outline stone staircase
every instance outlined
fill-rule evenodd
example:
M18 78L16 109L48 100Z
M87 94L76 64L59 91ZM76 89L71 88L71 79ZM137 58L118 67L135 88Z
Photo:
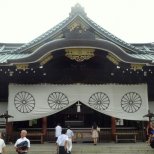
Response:
M74 143L73 146L72 154L154 154L154 149L153 149L145 143L99 143L99 144L95 146L91 143ZM47 143L43 144L31 144L31 148L30 149L29 154L57 154L56 151L57 148L55 144L53 143ZM16 154L13 144L11 145L7 145L7 153L10 154Z

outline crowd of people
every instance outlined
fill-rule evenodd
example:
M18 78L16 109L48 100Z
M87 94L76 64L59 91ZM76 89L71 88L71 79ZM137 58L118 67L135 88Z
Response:
M57 154L71 154L72 149L72 145L74 134L74 133L71 129L69 125L66 130L59 125L61 124L56 124L58 125L55 128L55 136L57 147ZM14 145L15 149L18 154L27 154L30 147L30 140L26 138L27 132L26 130L22 130L20 133L20 138L18 139L17 140ZM154 147L154 123L150 122L149 122L147 126L146 132L147 138L147 142L153 149ZM97 145L99 136L100 129L95 122L94 122L91 130L93 142L94 145ZM6 154L6 149L5 151L6 146L5 142L2 138L2 134L0 132L0 154Z
M62 129L62 128L59 123L55 128L55 132L56 142L58 147L57 148L58 154L71 154L72 148L72 143L74 134L69 125L67 128L67 131L66 129ZM91 130L93 142L94 145L97 145L99 136L100 129L95 122L94 123Z
M56 143L58 147L57 148L58 154L71 154L72 148L72 143L74 134L69 125L67 128L68 129L62 129L62 128L59 123L55 128L55 131Z
M55 128L55 135L57 147L57 154L71 154L72 146L72 142L74 134L69 125L67 129L62 129L62 128L59 123ZM30 140L26 137L27 133L27 131L26 130L22 130L20 133L20 138L18 139L17 140L14 145L15 149L15 151L19 154L27 154L30 147ZM0 132L0 154L6 154L6 146L5 142L2 138L2 134Z
M59 125L61 124L56 124L58 125L55 128L55 136L57 147L57 154L71 154L72 149L72 145L74 134L74 133L71 129L69 125L66 130ZM20 138L16 140L15 144L14 145L15 149L18 154L27 154L30 147L30 140L26 137L27 133L27 131L26 130L22 130L20 133ZM92 136L94 143L94 145L96 145L98 140L99 135L98 132L100 131L98 126L97 126L95 122L92 127ZM5 151L6 146L5 142L2 138L2 134L0 132L0 154L6 154L6 149Z

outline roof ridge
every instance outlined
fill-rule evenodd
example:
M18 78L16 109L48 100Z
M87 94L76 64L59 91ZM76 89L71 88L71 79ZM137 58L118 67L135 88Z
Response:
M21 53L24 49L25 49L33 47L33 45L37 45L35 44L40 43L41 39L43 42L42 38L45 38L45 36L49 36L49 34L53 33L55 31L65 23L67 22L65 21L68 21L70 17L68 17L62 21L58 24L48 30L42 34L31 41L27 43L26 43L20 47L14 50L12 50L12 52L16 52L20 50Z
M78 15L80 17L91 26L92 23L94 29L100 33L101 34L108 39L113 41L115 43L135 53L146 53L146 51L142 51L142 50L134 46L133 45L122 40L105 29L99 25L89 18L85 12L83 7L78 3L73 7L71 9L71 13L70 11L69 16L58 24L53 27L36 38L31 41L27 43L26 43L18 48L15 49L11 51L12 53L17 52L21 53L22 52L29 48L33 47L38 44L40 43L50 36L50 34L52 34L58 30L66 25L67 21L75 19Z
M10 51L12 52L16 52L20 50L22 51L20 51L21 53L24 49L28 49L26 48L27 46L31 48L31 46L32 48L35 43L35 46L37 42L41 43L39 41L46 36L47 36L53 32L57 30L57 28L58 28L63 25L67 21L73 17L75 17L80 14L84 15L85 17L86 15L86 14L83 7L78 3L73 7L71 9L71 13L70 11L69 16L58 24L53 27L36 38L31 41L27 43L26 43L20 47L15 49L15 50Z
M118 44L123 46L125 49L127 45L128 48L126 48L134 52L135 52L134 49L138 52L136 53L140 52L143 53L143 51L129 43L126 42L116 36L105 29L92 20L88 17L86 17L87 19L88 20L103 32L105 32L103 33L107 35L105 35L108 39L112 38L113 40L112 41L116 42L114 40L118 41L115 43L119 43ZM146 53L145 51L144 53Z

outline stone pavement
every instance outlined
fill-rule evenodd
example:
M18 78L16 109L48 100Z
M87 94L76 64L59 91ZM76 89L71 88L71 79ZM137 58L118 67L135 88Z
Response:
M145 143L141 142L143 143L100 143L97 145L96 146L91 143L73 143L73 147L72 154L154 154L154 149L153 149ZM55 144L53 143L47 143L43 144L31 144L31 148L30 149L29 154L56 154L56 148L57 148ZM13 144L11 145L7 145L7 154L16 154L15 150L14 149Z

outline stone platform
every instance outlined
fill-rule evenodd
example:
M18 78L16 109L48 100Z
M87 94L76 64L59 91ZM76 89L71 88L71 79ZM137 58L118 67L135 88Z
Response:
M145 143L100 143L97 145L96 146L91 143L73 143L73 147L72 154L154 154L154 149L153 149L148 145ZM31 148L30 149L29 154L57 154L56 151L57 146L53 143L45 143L43 144L31 144ZM16 154L13 144L11 145L7 145L7 154Z

